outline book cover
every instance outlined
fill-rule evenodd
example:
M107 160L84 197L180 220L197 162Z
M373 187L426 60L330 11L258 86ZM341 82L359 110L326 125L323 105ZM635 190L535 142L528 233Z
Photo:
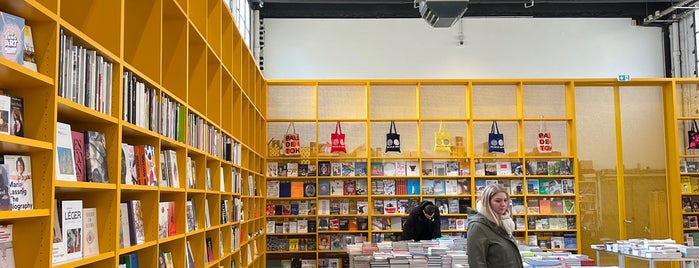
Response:
M485 163L481 162L474 164L474 174L477 176L482 176L486 175L485 170Z
M23 30L23 39L24 37L23 46L23 66L33 71L37 71L36 57L35 56L33 39L32 30L29 25L24 25Z
M304 196L304 182L302 181L292 181L291 184L291 188L290 197L295 198L299 198Z
M125 248L131 246L130 233L130 227L128 217L128 205L125 203L120 203L120 211L119 215L120 219L120 248Z
M86 152L85 147L85 134L81 132L75 131L71 131L71 133L73 148L75 166L75 170L77 181L86 181L86 177L85 169L86 165L85 160L86 160L85 155Z
M127 202L128 216L130 233L131 245L139 245L145 243L144 223L143 222L141 200L129 200Z
M381 162L371 162L370 167L371 168L370 172L371 176L382 176L384 175L383 168L383 163Z
M175 202L171 201L166 203L168 203L168 236L172 236L176 234L177 230L176 223L176 219Z
M23 66L24 61L23 57L24 41L24 28L25 22L24 18L0 11L0 30L2 42L0 42L2 45L0 52L0 56Z
M449 176L459 176L460 170L460 163L457 161L447 161L446 164L446 175Z
M5 166L3 157L0 157L0 210L7 211L12 210L12 206L10 194L9 178L9 174L8 170Z
M316 195L316 186L314 182L304 182L303 185L304 188L304 192L303 196L306 197L315 197Z
M498 168L497 165L499 163L493 162L487 162L489 163L484 163L485 173L486 176L493 176L497 175Z
M83 258L99 255L99 245L97 221L97 213L96 208L83 208L83 228L84 232L83 239Z
M344 184L342 180L333 180L331 181L330 182L330 195L333 196L342 196L343 194L344 189Z
M13 245L12 238L13 234L12 230L14 225L10 224L2 224L0 227L0 254L1 252L0 259L0 267L14 268L15 266Z
M156 173L156 169L155 148L151 145L144 145L144 152L147 176L147 185L154 186L158 186L158 178Z
M342 176L342 163L338 162L332 162L330 163L331 167L331 176Z
M188 199L190 200L187 200L187 208L186 206L187 212L187 232L190 232L195 230L198 228L197 225L196 211L194 209L194 202L192 199Z
M298 176L309 176L308 173L309 169L309 165L307 164L299 164L298 167Z
M298 169L298 163L294 162L290 162L286 164L287 168L286 169L287 173L286 174L287 177L294 177L299 176Z
M342 176L355 176L355 169L354 162L342 162L341 165L342 170L341 173Z
M11 102L11 98L8 96L4 95L0 95L0 134L10 134L10 122Z
M134 149L133 145L130 145L126 143L122 143L122 170L121 174L122 174L121 182L124 184L131 185L138 184L136 169L136 164L134 158Z
M330 176L332 172L331 171L331 163L328 161L319 161L317 170L318 176Z
M61 202L61 207L63 239L65 244L66 252L64 260L67 261L83 258L83 247L82 243L83 229L83 200L65 200Z
M29 210L33 209L34 200L33 199L33 185L31 161L31 157L28 155L4 155L3 157L4 165L9 174L7 182L2 181L0 187L3 188L0 192L5 191L9 194L9 198L12 210L14 211L23 210Z
M10 113L9 117L10 127L10 134L15 136L24 137L24 107L23 98L16 96L9 96L11 100L10 101Z
M356 191L355 189L356 195L368 195L368 188L367 181L364 179L358 179L360 180L356 180Z
M511 168L511 174L516 176L521 175L523 175L522 163L520 162L513 162L510 164Z
M190 242L188 239L186 242L187 249L186 247L186 259L187 259L186 263L186 267L189 268L196 268L193 253L191 247Z
M318 194L319 196L328 195L330 194L330 182L326 180L320 180L318 183Z
M355 195L356 193L356 181L354 180L347 180L343 182L343 195Z
M354 168L355 176L367 176L368 174L368 169L367 162L359 161L354 163Z
M406 181L407 187L407 194L410 195L419 195L420 193L420 184L419 179L409 179Z
M512 172L512 166L511 162L505 162L507 161L503 162L498 162L497 165L497 175L500 176L508 176L513 175Z
M168 217L169 211L169 203L167 202L159 202L158 219L158 237L160 238L164 238L168 237L168 233L169 221Z
M104 133L95 131L86 131L84 135L85 149L85 172L87 181L99 183L108 183L109 181L107 170L107 162L106 141ZM152 162L153 168L156 168Z
M419 163L416 161L409 161L407 162L406 163L406 176L420 176L420 170Z
M71 126L65 123L57 122L56 145L56 180L73 181L77 181L75 170L74 154L72 145Z

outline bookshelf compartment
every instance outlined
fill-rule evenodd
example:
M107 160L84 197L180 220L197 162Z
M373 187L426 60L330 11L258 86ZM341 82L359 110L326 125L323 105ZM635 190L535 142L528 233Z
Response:
M367 102L368 98L367 87L365 84L329 85L324 84L320 84L317 89L318 119L337 120L341 119L350 120L356 119L357 120L367 118ZM272 100L270 103L274 103ZM365 131L361 133L367 133Z
M391 122L389 121L372 121L370 124L370 137L371 144L370 151L372 157L417 157L419 152L418 148L418 123L415 121L395 121L396 132L400 135L400 152L391 151L389 152L386 151L387 141L387 133L389 133Z
M569 135L570 124L566 121L544 121L540 120L539 122L535 121L524 121L524 150L526 154L535 156L538 155L561 155L566 156L570 154L571 150L570 151L571 145L566 141L570 140ZM547 130L550 136L552 152L548 153L540 153L537 148L539 140L539 134L541 133L545 134Z
M440 124L443 124L444 128L450 135L450 143L456 145L457 143L462 144L465 140L466 134L471 132L468 122L464 121L422 121L419 125L421 141L421 157L446 157L450 156L465 157L467 152L465 147L462 149L456 147L450 148L451 152L435 152L435 137L437 132L440 128ZM487 133L486 135L482 135L485 143L487 137ZM474 134L474 140L477 141L479 136L475 136L476 134ZM475 122L473 132L477 133L475 127ZM475 144L473 148L477 148Z
M113 55L120 56L121 35L116 33L121 33L122 17L120 12L114 12L122 10L121 1L101 1L86 3L80 3L73 1L60 1L60 17L81 32L77 37L82 38L83 35L95 41L101 46L107 49Z
M232 14L225 4L221 10L221 17L222 21L221 28L221 42L222 48L220 54L221 61L224 67L225 73L232 76L233 74L233 47L234 31L237 31L232 15Z
M370 102L370 118L375 120L380 119L403 119L416 120L418 117L417 105L418 95L417 84L396 85L370 84Z
M302 85L270 85L268 88L269 92L268 93L269 98L267 110L268 110L267 117L268 120L304 120L314 120L316 115L316 107L310 104L316 103L316 90L314 85L310 84Z
M206 3L207 7L206 14L206 18L207 22L206 25L207 29L206 34L206 40L209 45L213 50L216 55L220 56L222 49L221 45L222 21L222 10L223 2L219 0L207 0Z
M206 106L206 115L208 119L216 125L221 125L222 90L221 85L221 66L214 54L210 50L207 54L207 76L206 99L207 99Z
M477 157L486 156L506 155L509 156L517 156L521 154L521 146L518 141L520 140L519 130L521 123L518 121L514 121L496 120L498 126L499 132L503 134L504 140L504 153L492 153L488 152L488 141L493 121L489 121L481 122L482 121L473 122L473 155Z
M467 97L467 85L439 84L420 84L419 92L420 100L419 98L420 116L422 119L457 118L469 118L470 115L467 109L470 103Z
M518 107L517 100L520 93L521 86L518 84L511 84L513 85L504 84L500 85L472 84L472 95L471 97L473 101L472 106L473 118L484 119L500 118L507 119L513 119L522 113L516 108Z
M192 24L195 28L190 29L190 33L198 33L198 36L205 37L207 32L207 16L208 14L207 9L207 5L209 1L201 1L189 2L189 9L187 13Z
M160 38L153 38L160 36L163 21L161 17L161 0L149 0L145 1L133 0L124 0L124 53L123 57L125 61L155 82L160 83L160 79L161 47Z
M3 224L12 224L14 257L16 267L51 267L51 249L53 233L52 228L53 219L46 214L44 217L30 218L18 218L10 220L3 220ZM36 239L19 239L25 234L38 234ZM33 256L30 258L24 258L19 256Z
M189 106L203 115L206 111L207 94L198 94L194 92L200 92L205 89L207 85L206 78L206 73L207 61L206 54L208 50L205 43L200 36L191 34L193 28L190 27L188 59L188 92L190 92L187 99Z
M186 253L186 244L184 238L181 238L163 243L159 243L158 250L164 253L170 253L172 260L173 264L177 265L181 265L185 263Z
M232 134L234 129L233 125L235 113L233 112L234 106L232 103L234 99L234 82L231 76L226 72L222 72L221 79L221 123L220 125L223 131ZM234 121L238 123L238 120Z
M182 101L187 101L187 57L188 53L187 46L187 19L178 5L170 0L163 0L162 35L162 86L168 91Z
M242 74L244 66L243 65L243 54L247 52L247 48L240 35L239 31L234 30L232 36L233 34L233 46L232 50L233 54L232 53L233 59L232 68L231 72L239 87L243 87L242 78Z
M568 107L567 89L569 85L565 84L546 84L542 85L530 84L523 84L523 114L524 118L566 118L569 116L567 107Z

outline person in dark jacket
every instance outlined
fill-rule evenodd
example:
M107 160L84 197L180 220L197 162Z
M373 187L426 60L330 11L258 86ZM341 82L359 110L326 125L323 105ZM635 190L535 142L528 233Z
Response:
M467 248L468 262L470 267L486 268L523 268L523 263L517 243L512 234L515 228L515 224L511 217L511 213L509 209L509 196L507 190L500 185L495 184L485 188L477 203L476 210L469 208L467 210L468 215L467 222Z
M441 237L440 222L440 215L435 205L429 201L423 201L419 206L412 209L408 218L403 226L403 230L401 235L400 240L412 240L416 241L425 240L432 240Z

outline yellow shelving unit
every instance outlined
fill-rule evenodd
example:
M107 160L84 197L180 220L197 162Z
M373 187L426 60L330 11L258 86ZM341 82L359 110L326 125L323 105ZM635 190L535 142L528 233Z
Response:
M267 176L267 182L301 180L314 183L320 188L322 181L345 180L364 180L368 186L366 194L336 196L332 195L318 195L305 201L315 202L316 212L309 215L292 215L291 220L278 215L267 216L267 221L279 222L300 219L319 221L334 218L345 219L366 218L368 222L367 230L315 230L316 242L328 235L348 235L361 236L370 241L395 239L401 229L380 230L372 227L373 220L405 218L407 214L384 214L374 210L374 201L412 199L418 202L428 199L467 199L473 207L480 187L492 182L520 185L516 194L513 188L512 198L521 201L523 212L513 215L521 220L515 235L525 243L533 236L545 238L570 234L575 235L577 244L571 248L545 248L550 250L563 249L580 252L578 220L577 176L573 169L570 174L540 175L526 173L526 164L530 162L567 161L577 168L575 148L575 123L573 105L574 95L572 81L489 80L485 81L440 80L434 81L408 80L350 81L268 81L267 139L283 139L290 121L294 123L302 145L312 147L310 156L267 156L267 163L307 163L319 170L322 162L352 163L365 162L368 174L355 176L315 175L290 177L280 176ZM527 214L527 200L572 199L576 208L571 212ZM369 207L367 215L340 213L329 215L321 212L323 200L349 200L351 207L353 202L366 201ZM574 183L572 194L527 192L527 181L536 180L559 181L564 179ZM383 180L404 181L409 180L418 181L419 194L393 193L385 194L374 191L375 182ZM477 166L496 162L521 163L523 174L492 175L477 174ZM423 191L426 183L437 180L464 180L466 185L464 193L427 193ZM385 172L386 163L414 163L418 174L380 174L371 172L373 162L381 162ZM336 121L340 121L346 138L347 153L330 153L323 151L334 130ZM555 138L554 153L542 154L536 152L536 136L540 125L544 123ZM492 121L498 121L500 131L505 137L505 153L489 153L486 144ZM442 123L451 135L452 146L459 140L449 153L437 153L433 151L435 133L439 128ZM401 153L384 153L390 121L395 122L401 141ZM460 164L456 174L443 174L435 170L425 173L434 163L448 161ZM571 225L560 228L550 228L527 224L529 220L559 218ZM317 253L317 258L324 258L342 252L334 249L326 250L306 250L302 254ZM298 202L293 198L267 198L267 205L274 205ZM274 233L273 236L291 239L308 236L308 233ZM442 218L466 220L466 213L442 213ZM443 235L459 236L467 232L443 226ZM267 259L289 259L288 255L275 254Z
M263 176L261 168L265 160L265 82L249 50L242 40L228 7L220 0L195 1L174 0L61 1L55 0L1 1L0 11L23 17L32 28L38 71L34 72L8 60L0 59L0 87L7 93L24 98L25 137L0 135L0 154L26 154L32 157L34 209L29 211L3 211L0 216L3 222L14 225L14 250L17 267L117 267L120 255L136 253L141 267L157 267L158 251L171 252L176 267L184 267L186 260L186 241L192 245L196 267L265 267ZM223 158L224 139L213 146L187 142L193 132L187 119L179 140L128 122L122 116L127 102L122 74L127 71L133 73L136 78L155 91L157 99L166 96L185 107L182 111L200 116L213 134L240 146L234 157ZM113 64L112 77L111 113L101 113L59 96L60 32L73 37L74 43L95 51ZM105 133L109 183L103 184L55 180L54 166L56 122L68 123L76 131L97 131ZM55 200L83 199L83 207L97 207L97 223L99 234L99 255L59 264L52 264L51 248ZM157 186L127 185L121 182L121 143L153 145L155 151L174 150L177 154L180 184L173 187ZM146 243L125 248L119 246L119 204L130 200L141 200ZM175 202L176 235L158 239L158 204L164 201ZM243 220L221 223L221 201L239 199L243 207ZM187 199L193 199L197 214L198 229L187 233L185 208ZM197 188L186 187L187 156L196 163ZM213 240L214 261L207 263L204 259L206 238ZM205 168L211 169L212 189L205 189ZM242 188L234 192L232 183L235 172L242 181ZM205 201L209 204L211 226L205 229ZM237 247L233 248L232 231L239 230ZM160 170L160 157L156 154L156 170ZM227 214L232 215L232 203Z

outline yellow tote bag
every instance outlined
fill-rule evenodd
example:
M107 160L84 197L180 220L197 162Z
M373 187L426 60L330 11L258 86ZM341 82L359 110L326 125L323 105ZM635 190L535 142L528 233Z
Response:
M443 122L440 122L440 126L438 131L435 134L435 139L434 152L444 152L451 153L450 133L446 131L446 129L444 126Z

